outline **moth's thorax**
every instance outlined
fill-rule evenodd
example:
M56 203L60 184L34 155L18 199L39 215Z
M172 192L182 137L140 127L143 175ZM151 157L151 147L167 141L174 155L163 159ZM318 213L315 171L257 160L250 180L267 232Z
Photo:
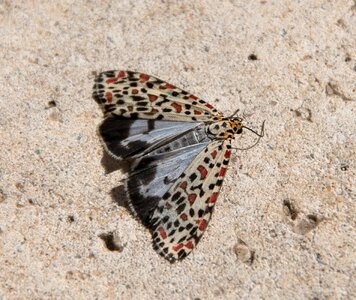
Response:
M206 130L208 135L212 136L216 139L225 139L234 138L235 134L240 134L242 131L243 126L240 118L235 118L227 119L229 118L224 118L208 125L207 124Z

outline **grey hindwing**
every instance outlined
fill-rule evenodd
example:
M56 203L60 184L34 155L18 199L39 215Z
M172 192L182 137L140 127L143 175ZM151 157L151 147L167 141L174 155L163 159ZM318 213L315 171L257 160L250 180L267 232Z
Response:
M135 164L136 166L130 171L130 175L126 180L125 187L129 197L129 203L132 210L146 226L149 226L152 213L156 208L159 201L170 188L176 180L192 162L197 155L206 148L209 142L204 142L171 151L170 152L153 154L144 156Z
M153 120L129 119L115 115L111 115L105 119L99 127L99 131L105 148L110 155L119 160L142 156L150 152L154 149L169 142L179 136L180 136L202 124L197 122L185 122L173 121Z
M125 187L129 197L129 203L132 210L141 220L147 226L149 226L151 216L156 208L159 201L170 188L177 179L193 161L198 154L205 149L211 141L207 136L204 130L204 125L201 125L185 134L177 137L171 141L156 148L146 155L138 158L133 162L129 175L125 183Z

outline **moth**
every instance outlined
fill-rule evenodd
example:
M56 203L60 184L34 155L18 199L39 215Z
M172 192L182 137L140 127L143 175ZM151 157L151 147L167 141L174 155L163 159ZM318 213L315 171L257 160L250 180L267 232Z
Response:
M246 128L263 137L263 126L260 134L243 125L243 119L236 116L226 117L211 105L203 100L175 86L150 75L136 72L120 71L105 71L95 78L93 96L104 112L104 119L98 129L104 147L108 154L120 161L125 160L131 162L128 176L124 183L125 189L131 210L152 233L153 247L157 252L171 262L185 258L196 246L203 234L210 220L230 160L233 139Z

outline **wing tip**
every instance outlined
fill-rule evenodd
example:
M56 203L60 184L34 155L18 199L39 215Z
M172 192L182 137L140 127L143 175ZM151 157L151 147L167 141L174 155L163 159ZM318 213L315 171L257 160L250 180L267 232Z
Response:
M179 261L178 257L175 257L173 253L168 253L168 247L164 248L160 247L154 240L152 243L152 245L153 249L162 257L172 264L177 263L175 262Z
M170 247L170 245L166 245L162 239L158 237L157 238L152 240L152 246L155 251L169 262L172 264L177 263L175 262L181 261L185 258L192 252L193 248L189 249L187 248L183 249L182 244L176 245L177 249L174 249L174 247ZM154 234L152 231L152 235Z

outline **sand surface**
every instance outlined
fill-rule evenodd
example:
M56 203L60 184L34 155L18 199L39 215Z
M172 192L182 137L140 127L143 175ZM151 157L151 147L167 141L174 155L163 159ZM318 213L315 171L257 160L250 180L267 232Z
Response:
M347 0L255 1L89 1L16 1L2 0L0 7L0 299L274 299L356 299L355 274L355 233L356 31L356 2ZM112 69L134 70L157 76L206 100L227 115L240 108L251 127L257 129L266 119L266 134L257 146L247 151L235 151L212 219L204 236L192 254L182 262L171 265L152 250L150 232L133 218L123 204L114 200L111 192L126 175L120 171L107 173L103 165L103 152L96 130L103 116L91 95L95 73ZM248 147L257 137L247 132L236 141L236 148Z

